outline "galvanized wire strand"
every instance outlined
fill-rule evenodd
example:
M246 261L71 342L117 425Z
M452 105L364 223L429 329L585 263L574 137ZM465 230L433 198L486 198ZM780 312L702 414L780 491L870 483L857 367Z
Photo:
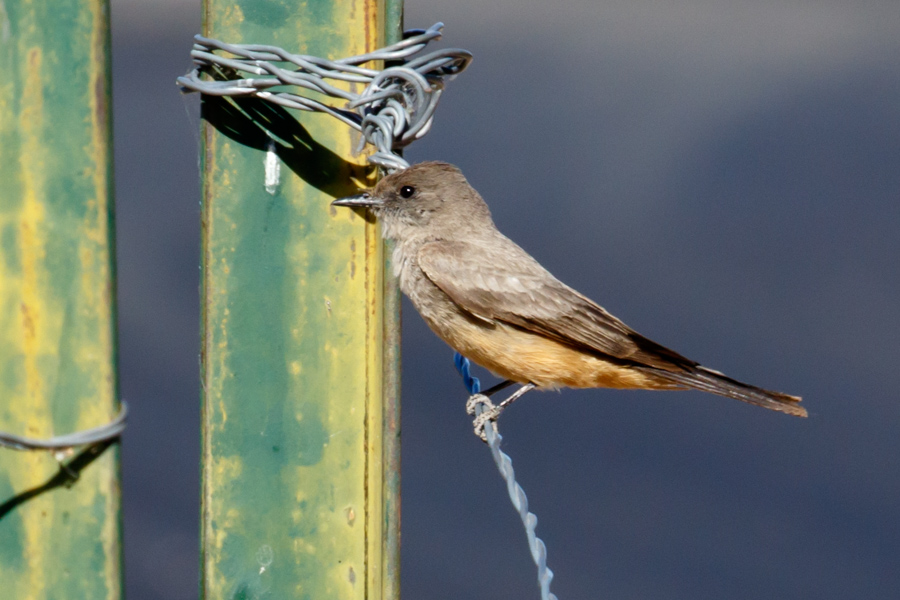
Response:
M60 450L78 446L89 445L111 440L119 436L126 427L126 420L128 411L126 404L123 400L118 414L113 421L103 425L73 433L57 436L44 440L26 437L0 431L0 445L17 450Z
M550 584L554 575L546 563L547 553L545 543L536 536L537 516L528 511L528 502L524 490L516 481L511 458L499 449L502 439L495 421L485 423L484 433L496 465L507 485L507 489L511 502L521 518L525 529L532 558L537 568L538 583L540 587L542 600L557 600L556 596L550 592ZM454 357L455 366L462 377L467 390L473 397L480 396L480 380L470 374L470 361L457 352ZM475 406L476 416L489 410L492 405L486 396L481 396Z
M191 54L196 68L176 80L183 91L218 96L253 97L285 107L328 114L361 133L359 153L367 142L376 148L367 160L389 172L410 166L395 152L429 132L445 82L465 70L473 57L468 51L448 48L415 57L433 41L440 39L443 23L438 23L427 29L406 31L401 42L365 54L336 60L291 53L275 46L255 44L231 44L197 35ZM330 103L300 94L301 90L338 100L341 104ZM387 61L388 67L382 70L361 66L373 61ZM365 84L364 89L357 94L349 84ZM204 79L203 74L213 75L214 79ZM292 86L293 90L272 90Z

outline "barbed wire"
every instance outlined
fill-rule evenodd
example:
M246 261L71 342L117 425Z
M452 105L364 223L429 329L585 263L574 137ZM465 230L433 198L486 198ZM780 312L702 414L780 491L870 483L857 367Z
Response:
M0 431L0 445L17 450L60 450L78 446L96 444L111 440L119 436L125 430L128 411L126 403L122 401L118 415L110 422L103 425L69 434L62 435L42 440Z
M376 150L367 160L389 172L410 166L396 152L428 132L445 83L467 68L472 59L471 53L460 49L445 49L414 57L431 43L441 38L442 22L427 29L406 31L401 42L358 56L333 60L313 56L293 54L274 46L253 44L235 45L197 35L191 55L196 68L176 80L183 91L218 96L245 97L250 96L285 107L328 114L362 133L358 153L368 141ZM343 101L343 106L333 105L289 91L273 91L282 86L291 86ZM360 66L373 61L385 61L389 66L381 71ZM333 83L366 84L360 94ZM230 77L247 73L258 77ZM234 57L223 56L215 51L228 53ZM204 74L212 75L214 79L203 79Z
M537 568L542 600L557 600L556 596L550 592L550 585L554 574L546 565L547 552L544 542L536 536L537 516L528 511L528 500L523 488L516 481L511 458L500 450L501 436L498 431L496 421L490 421L484 424L483 431L496 465L507 485L507 489L510 500L520 517L525 529L532 558ZM491 410L493 406L487 397L481 394L480 379L471 375L469 360L455 352L454 359L455 366L462 377L466 388L471 395L470 402L476 399L474 409L476 417Z
M397 152L429 131L445 83L467 68L472 59L471 53L460 49L441 50L413 58L431 42L440 39L443 23L437 23L429 29L405 31L403 41L366 54L338 60L289 53L278 47L266 45L234 45L197 35L191 55L196 68L177 80L183 91L218 96L253 97L285 107L328 114L362 133L358 153L367 142L375 146L375 152L366 158L389 173L410 166ZM484 425L485 436L498 470L506 482L509 496L524 525L531 554L537 568L542 600L558 600L549 590L553 574L546 564L546 546L535 534L537 517L529 511L526 494L516 481L511 459L500 450L501 437L493 421ZM469 373L469 361L457 353L454 361L472 397L480 395L480 382ZM344 101L344 106L329 104L289 91L268 91L281 86L292 86ZM360 94L334 85L328 80L367 85ZM384 70L365 68L361 65L378 59L389 64ZM475 411L479 416L491 402L481 394L484 400L476 404ZM259 77L231 77L241 73L248 73ZM226 52L235 58L219 55L216 51ZM274 63L288 63L287 69ZM205 73L214 79L203 79Z

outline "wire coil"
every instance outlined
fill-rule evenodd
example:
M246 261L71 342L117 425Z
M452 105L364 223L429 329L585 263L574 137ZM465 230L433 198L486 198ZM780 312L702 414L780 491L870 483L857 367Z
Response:
M466 69L472 59L471 53L460 49L446 49L416 56L432 42L441 38L442 22L423 30L408 30L400 42L365 54L336 60L290 53L275 46L250 44L236 45L197 35L191 55L196 68L176 80L184 91L217 96L251 96L285 107L328 114L361 133L359 153L367 142L377 149L367 160L389 172L410 166L396 152L429 132L445 83ZM331 104L299 94L297 90L275 90L288 85L343 101L343 105ZM390 63L383 71L361 66L374 61ZM356 93L349 84L365 84L361 92ZM214 75L214 79L203 79L203 73Z

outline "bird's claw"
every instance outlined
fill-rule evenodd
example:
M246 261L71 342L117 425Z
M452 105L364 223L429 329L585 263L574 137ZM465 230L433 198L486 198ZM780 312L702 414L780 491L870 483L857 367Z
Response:
M488 422L494 423L502 411L502 408L494 405L488 397L482 394L473 394L468 400L466 404L466 409L467 413L474 416L473 423L474 432L483 441L487 442L485 427ZM480 404L483 408L479 415L476 409Z

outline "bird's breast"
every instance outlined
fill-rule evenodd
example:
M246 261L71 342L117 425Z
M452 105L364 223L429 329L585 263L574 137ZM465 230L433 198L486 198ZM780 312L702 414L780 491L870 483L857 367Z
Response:
M397 241L392 253L392 272L397 279L401 290L416 306L421 311L419 303L424 301L423 294L430 296L431 288L440 292L420 268L416 259L416 255L423 244L416 240Z

